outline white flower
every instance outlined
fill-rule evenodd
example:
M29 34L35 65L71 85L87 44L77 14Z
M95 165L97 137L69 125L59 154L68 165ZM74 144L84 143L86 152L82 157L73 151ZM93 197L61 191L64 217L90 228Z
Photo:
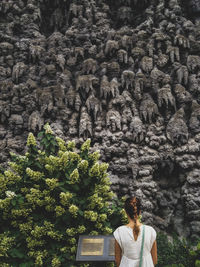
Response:
M5 193L8 198L14 198L16 195L14 192L10 191L6 191Z

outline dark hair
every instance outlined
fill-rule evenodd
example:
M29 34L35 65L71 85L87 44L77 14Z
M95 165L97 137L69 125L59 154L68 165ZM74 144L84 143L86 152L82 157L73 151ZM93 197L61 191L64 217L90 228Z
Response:
M134 196L133 196L126 199L124 207L127 214L134 222L133 232L135 240L137 240L138 234L139 236L140 229L138 225L137 226L136 221L141 211L141 204L140 199Z

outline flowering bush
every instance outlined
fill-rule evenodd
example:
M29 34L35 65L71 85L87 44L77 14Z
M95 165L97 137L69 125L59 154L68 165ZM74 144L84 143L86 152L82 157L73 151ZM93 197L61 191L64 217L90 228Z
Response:
M34 135L30 133L27 140L28 152L23 156L12 154L12 160L9 164L9 169L0 174L0 216L1 220L0 225L0 266L57 266L91 266L88 264L79 264L75 263L75 258L78 235L82 234L111 234L113 230L110 223L113 218L113 209L109 206L114 194L110 189L110 182L107 173L108 164L104 163L99 163L99 152L90 153L90 139L81 145L80 150L77 150L74 142L65 143L61 138L55 137L48 123L39 135L40 141L38 145Z

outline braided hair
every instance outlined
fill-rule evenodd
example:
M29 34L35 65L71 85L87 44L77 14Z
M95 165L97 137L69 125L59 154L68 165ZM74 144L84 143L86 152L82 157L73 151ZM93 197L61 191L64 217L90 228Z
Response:
M133 234L136 241L138 236L139 235L140 229L139 225L136 224L137 219L141 211L141 204L140 200L136 197L130 197L126 199L124 208L129 217L134 221Z

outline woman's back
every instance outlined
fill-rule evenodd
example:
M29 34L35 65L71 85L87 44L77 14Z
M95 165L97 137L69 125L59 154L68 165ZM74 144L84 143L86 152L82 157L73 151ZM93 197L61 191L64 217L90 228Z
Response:
M122 261L121 259L120 267L135 267L139 266L140 255L142 239L142 235L143 227L145 227L145 237L144 241L143 258L143 262L142 267L154 267L153 263L151 253L152 246L156 239L156 232L153 228L153 227L146 225L141 225L139 234L136 241L134 238L133 231L134 230L130 227L125 225L117 228L114 233L113 232L115 238L120 246L122 251Z

